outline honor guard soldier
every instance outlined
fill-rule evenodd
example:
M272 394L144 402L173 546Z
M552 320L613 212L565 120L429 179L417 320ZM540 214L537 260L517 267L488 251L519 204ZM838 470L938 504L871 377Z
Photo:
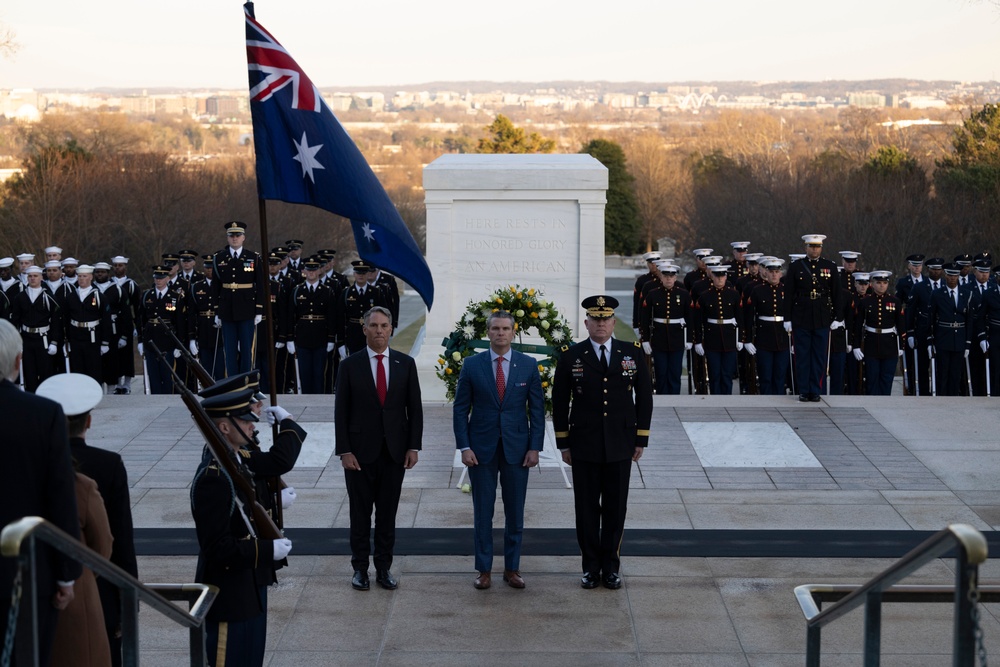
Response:
M767 257L760 260L761 270L764 274L765 282L754 287L744 300L743 315L743 329L747 340L744 349L753 357L760 395L785 395L785 380L790 361L789 338L784 329L785 314L785 289L781 281L784 260L774 257Z
M205 277L201 272L196 270L195 263L199 256L197 252L193 250L187 249L182 250L178 253L180 268L178 276L179 280L183 281L186 291L190 291L191 284Z
M960 287L969 283L972 279L972 269L973 257L967 253L956 255L953 261L960 269L959 282Z
M721 265L723 257L714 255L703 258L703 263L707 272L705 279L696 281L690 290L693 302L696 303L701 294L710 289L713 285L713 271L714 267Z
M65 298L63 311L67 345L69 349L69 364L71 372L87 374L100 384L102 380L102 368L101 357L110 351L112 326L111 317L112 311L110 303L92 283L94 267L87 265L80 265L77 272L78 282L76 288L70 291Z
M749 273L749 267L746 258L750 241L738 241L730 243L731 249L732 259L729 264L730 268L727 282L731 287L736 288L736 281L745 276Z
M855 324L859 344L852 352L854 358L865 365L866 394L876 396L887 396L891 394L893 380L902 350L899 333L904 323L902 301L887 292L891 271L877 270L870 273L872 293L861 300L860 308Z
M215 255L203 255L205 269L202 278L192 283L186 305L187 321L185 326L188 337L189 350L199 361L203 368L217 381L225 377L225 369L221 327L217 322L218 298L215 294L212 284L214 280L211 265Z
M144 358L145 370L151 394L173 394L173 383L170 370L176 366L176 360L182 353L164 327L170 328L181 342L186 339L186 315L184 297L168 287L170 270L162 266L153 266L152 271L154 287L144 292L140 301L139 320L140 341L138 346L139 352ZM165 358L160 359L150 350L150 356L145 355L144 343L154 342Z
M712 285L693 302L692 311L694 351L706 360L710 395L732 395L732 382L737 370L737 352L743 349L743 345L740 327L741 314L740 297L736 290L726 285L729 268L728 264L710 266Z
M111 331L109 337L110 349L108 353L102 356L102 379L107 387L108 393L119 393L120 381L122 374L120 363L122 356L119 352L128 346L134 326L131 308L118 284L111 280L111 265L105 262L99 262L94 265L94 279L93 284L102 294L106 300L111 313ZM127 352L132 353L130 347Z
M52 296L42 288L42 269L37 266L25 267L24 274L28 279L28 285L12 299L11 323L18 329L23 339L22 380L26 391L34 392L40 383L55 373L54 360L58 350L63 345L63 319L60 307Z
M943 267L946 261L941 257L932 257L925 260L924 265L927 274L923 280L913 286L905 306L906 336L907 346L914 350L914 365L918 391L920 396L928 396L932 395L931 382L931 363L927 355L929 344L923 336L929 329L926 322L930 307L930 301L933 293L945 287Z
M653 401L647 362L639 343L626 343L612 338L615 324L614 310L619 302L611 296L597 295L586 298L581 304L587 313L585 324L589 338L571 346L564 346L556 366L553 388L553 422L557 444L565 463L572 467L577 536L582 555L582 588L592 589L601 585L610 589L621 589L620 552L626 516L630 474L633 461L638 461L648 443Z
M363 260L356 260L352 262L355 278L355 284L345 290L338 299L337 308L337 345L340 358L344 359L349 355L364 349L366 341L362 328L364 313L376 306L389 307L381 290L368 284L368 275L374 269Z
M79 261L71 257L69 257L61 261L61 265L63 270L63 281L71 286L75 286L77 283L77 277L76 277Z
M691 300L688 292L676 284L677 266L666 262L659 262L657 266L661 288L647 291L640 312L640 327L643 351L653 359L656 394L680 395L682 369L684 353L693 346L688 337Z
M854 251L839 251L842 263L839 269L839 278L842 288L850 292L854 292L853 279L853 273L857 271L857 261L861 253Z
M387 304L386 306L392 314L392 325L394 331L398 329L400 298L398 287L395 277L383 271L378 266L373 266L367 281L375 287L381 289Z
M856 358L854 350L862 346L863 326L859 325L861 314L861 301L869 295L870 277L869 272L854 272L852 279L854 289L850 294L844 311L852 314L852 320L853 324L846 327L849 333L848 353L846 363L846 392L851 395L861 395L865 394L864 369L864 364ZM904 341L905 335L905 325L900 325L900 347L907 348ZM905 323L905 306L903 315Z
M60 261L52 260L46 262L43 268L44 274L43 287L47 289L51 295L57 298L57 300L61 300L64 295L62 294L63 288L66 284L62 279L62 273Z
M765 282L760 269L759 260L764 257L764 253L747 253L745 256L748 272L732 284L743 297L748 296L752 289Z
M979 311L983 308L984 295L990 284L990 275L992 264L988 256L977 256L973 261L973 280L963 288L971 294L970 303L972 334L973 342L968 360L968 372L973 396L987 396L986 368L986 353L979 344Z
M912 254L906 258L907 262L907 274L898 280L895 287L895 294L904 305L904 321L909 322L909 313L907 312L910 302L909 298L914 288L924 280L922 273L925 256L921 254ZM904 349L904 358L907 375L905 379L911 395L916 395L916 369L914 360L915 350L915 341L909 335L910 326L904 325L906 331Z
M995 280L989 280L986 287L982 292L978 300L978 307L975 313L975 324L974 331L980 351L985 355L986 377L987 388L986 395L991 396L1000 394L1000 336L1000 288Z
M319 258L311 257L304 262L305 281L295 287L291 294L288 351L296 365L298 377L304 394L325 394L325 371L336 341L336 298L331 289L319 281L319 271L322 265Z
M118 331L125 336L127 341L124 347L113 350L108 354L116 356L120 376L114 393L122 395L131 394L131 382L135 376L134 345L136 334L136 324L138 320L138 310L141 297L141 291L135 281L126 275L129 258L119 255L111 258L112 280L117 284L122 295L123 301L129 311L129 318L132 324L131 328Z
M258 499L249 497L214 458L205 456L194 477L191 492L191 508L199 544L196 582L218 586L219 594L205 618L207 655L217 656L217 665L262 665L264 659L267 629L267 587L276 582L276 569L290 552L292 545L288 538L266 539L260 537L261 529L249 507ZM250 407L253 391L249 389L205 399L201 405L225 440L219 446L228 448L221 456L228 456L236 471L254 487L254 474L280 474L292 469L305 434L278 405L267 409L274 419L280 419L279 437L290 444L278 452L279 444L277 440L271 451L254 454L243 448L244 441L254 430L258 419Z
M63 249L57 246L51 246L44 249L46 262L53 261L61 262Z
M222 326L227 374L232 375L254 368L255 338L256 327L263 318L264 281L268 278L259 254L243 247L246 229L244 223L234 220L224 225L227 235L228 247L216 253L213 266L216 280L213 281L213 291L218 300L218 316Z
M661 259L661 253L658 251L651 251L642 255L643 260L646 262L647 272L639 276L635 282L633 292L633 306L632 329L639 339L641 326L640 322L641 318L640 312L642 307L643 297L643 287L650 282L659 282L659 278L655 271L657 262Z
M334 266L336 253L335 249L324 249L314 255L324 262L320 270L320 280L331 288L335 294L340 294L350 286L350 282L345 275L337 271Z
M270 326L271 336L275 348L275 393L285 393L287 388L286 377L287 353L284 347L287 335L287 327L290 293L294 284L292 279L281 275L280 270L287 259L287 252L280 247L269 253L267 257L270 303L270 322L265 310L265 318L257 328L257 339L266 344L269 339L267 327ZM271 384L268 358L266 353L261 355L260 361L261 381L264 387L270 388Z
M285 242L282 246L288 251L287 260L288 262L282 273L290 278L297 283L304 279L303 274L303 265L302 250L304 243L302 240L292 239Z
M959 290L960 268L957 264L951 263L944 266L945 286L931 294L928 313L924 323L924 332L921 338L927 341L929 355L935 371L932 382L932 393L943 396L960 396L965 359L969 356L971 344L971 315L969 307L971 292Z
M692 254L696 261L696 270L687 273L684 278L683 285L686 290L693 295L693 286L698 281L708 279L708 271L703 259L712 255L713 249L709 248L700 248L692 251Z
M28 278L27 269L30 267L35 265L34 262L35 255L32 253L21 253L16 256L18 264L18 277L22 284L26 286L28 283Z
M844 326L844 322L834 318L840 311L842 292L837 276L837 266L831 261L821 257L824 234L807 234L802 237L806 247L806 257L791 263L785 278L786 292L785 330L792 333L796 356L796 382L800 393L799 400L819 402L827 369L831 328L835 330Z
M851 333L854 323L855 312L851 307L854 292L853 275L848 275L847 266L856 266L856 257L860 254L852 251L841 251L842 265L838 272L838 284L841 291L841 298L838 312L834 315L834 321L842 322L844 326L836 328L831 328L829 343L828 368L828 382L827 387L830 395L843 395L846 390L846 369L848 357L852 354L853 348L851 337ZM853 262L850 256L854 256Z
M12 303L14 298L18 294L23 290L25 286L13 272L14 259L10 257L5 257L0 260L0 289Z

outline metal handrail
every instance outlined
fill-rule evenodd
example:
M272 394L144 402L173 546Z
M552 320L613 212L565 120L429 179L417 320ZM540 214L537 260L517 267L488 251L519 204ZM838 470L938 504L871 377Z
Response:
M118 588L121 594L123 664L127 666L138 665L138 603L142 601L174 622L190 629L190 653L192 667L206 666L204 620L218 593L218 588L211 585L193 583L181 584L143 584L128 573L41 517L32 516L22 518L5 526L0 534L0 554L9 557L16 557L27 570L26 574L33 578L35 567L35 540L40 540L75 561L91 569L94 573ZM186 613L169 599L188 600L191 609ZM32 594L28 597L29 613L34 616L37 602ZM37 637L28 637L32 644L33 650L37 652Z
M881 602L886 601L928 601L932 597L942 598L946 593L955 606L954 639L954 665L973 665L975 659L974 626L972 622L974 603L967 595L971 588L976 587L979 565L987 560L988 550L987 541L980 531L967 524L951 524L916 547L891 566L863 585L850 588L850 593L843 587L824 585L803 585L795 588L795 594L807 622L807 667L819 667L821 628L860 606L865 604L865 665L878 665L881 630ZM894 584L941 556L956 547L956 583L954 587L898 586ZM847 593L830 607L820 611L816 594ZM999 591L995 586L986 590L991 597Z

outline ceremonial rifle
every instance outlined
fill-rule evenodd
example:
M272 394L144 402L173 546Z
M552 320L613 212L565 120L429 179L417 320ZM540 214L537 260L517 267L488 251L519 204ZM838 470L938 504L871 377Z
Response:
M220 466L248 500L244 505L251 515L259 538L272 540L281 539L283 534L266 510L257 500L255 488L240 471L231 456L232 448L207 413L195 395L178 375L163 353L151 340L147 344L170 372L176 389L180 392L183 401L190 412L199 430L204 437L211 453Z

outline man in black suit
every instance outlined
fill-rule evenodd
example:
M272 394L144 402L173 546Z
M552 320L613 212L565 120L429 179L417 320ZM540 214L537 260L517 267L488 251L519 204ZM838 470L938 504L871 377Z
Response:
M376 306L367 311L363 318L363 332L368 346L343 361L338 372L335 395L336 455L341 457L350 504L350 540L354 573L351 585L357 590L369 590L368 572L373 505L375 510L374 551L373 557L377 583L390 591L398 585L390 571L395 535L395 518L405 471L417 463L422 440L423 420L420 388L414 359L388 347L392 331L392 314L386 307Z
M587 312L585 323L590 338L571 346L565 346L556 366L553 387L553 423L557 444L565 463L572 466L577 536L582 555L583 573L580 585L587 590L602 584L611 589L622 588L619 551L625 523L630 473L633 461L638 461L648 443L653 402L651 381L645 356L639 342L627 343L611 338L615 324L614 309L619 303L613 297L601 295L586 298L581 305Z
M79 472L95 481L104 504L113 541L110 561L138 579L127 473L121 457L118 453L87 445L84 438L92 423L91 412L101 401L103 393L100 385L87 375L76 373L65 373L50 377L38 387L37 395L52 399L61 405L67 418L71 454ZM122 663L121 606L119 589L102 578L97 581L111 651L112 665L119 667Z
M75 478L71 463L65 416L60 406L53 401L22 391L11 381L18 373L23 343L18 331L9 321L0 320L0 416L0 429L4 434L0 447L0 527L27 516L40 516L75 539L81 538L74 488ZM83 573L80 564L51 552L40 545L42 552L36 560L40 665L47 666L54 634L58 610L65 609L74 597L73 582ZM16 558L0 558L0 597L5 609L10 598L17 565ZM17 664L26 664L31 638L31 619L22 613L18 618ZM8 614L0 615L0 637L6 637Z

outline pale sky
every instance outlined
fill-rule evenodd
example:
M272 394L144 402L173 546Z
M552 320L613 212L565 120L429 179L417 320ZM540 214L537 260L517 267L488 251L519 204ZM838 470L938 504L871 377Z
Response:
M765 0L755 3L732 0L624 0L597 3L547 0L461 1L457 0L403 1L261 0L255 4L257 19L285 46L318 86L384 86L458 80L519 81L572 80L642 81L745 80L749 81L902 78L994 81L1000 73L1000 5L983 0ZM242 4L239 0L88 0L4 0L0 7L0 22L13 30L20 48L13 60L0 60L0 88L180 87L185 88L239 88L247 85Z

